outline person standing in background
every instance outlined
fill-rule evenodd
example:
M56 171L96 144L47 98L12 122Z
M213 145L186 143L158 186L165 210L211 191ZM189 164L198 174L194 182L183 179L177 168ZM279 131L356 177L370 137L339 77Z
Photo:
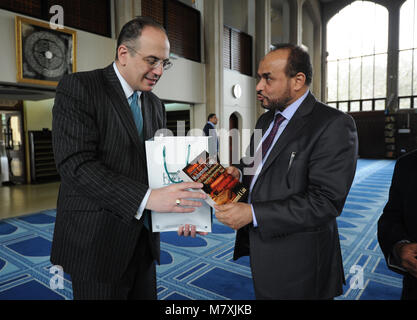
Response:
M205 136L212 137L209 141L210 147L209 145L209 150L211 150L215 151L218 156L219 148L219 144L217 135L216 130L216 126L218 122L218 118L217 118L216 114L212 113L208 115L208 121L204 127L203 130Z

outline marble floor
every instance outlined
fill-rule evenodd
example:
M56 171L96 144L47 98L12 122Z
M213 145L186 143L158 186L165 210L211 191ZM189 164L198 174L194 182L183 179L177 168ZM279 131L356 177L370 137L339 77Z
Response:
M52 209L56 208L56 204L59 186L60 182L54 182L52 183L26 185L0 186L0 220L7 218L20 216L41 211L41 210Z

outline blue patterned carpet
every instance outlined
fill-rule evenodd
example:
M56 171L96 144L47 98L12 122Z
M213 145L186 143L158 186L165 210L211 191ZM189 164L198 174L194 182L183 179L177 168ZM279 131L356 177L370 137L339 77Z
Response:
M338 220L347 285L344 289L344 294L336 299L343 300L373 300L386 299L395 300L400 298L402 282L400 276L388 270L376 239L376 224L388 197L388 193L395 161L385 160L366 160L359 160L354 183L341 216ZM157 278L158 298L162 300L209 299L215 300L220 299L247 300L254 299L248 256L233 262L232 257L235 234L233 230L224 226L214 219L213 232L205 237L191 238L180 238L174 233L161 233L161 265L157 267ZM0 300L9 299L72 299L72 289L70 279L66 274L62 288L51 290L50 283L55 274L50 272L49 256L55 219L55 210L47 210L33 215L0 221ZM356 289L348 284L351 280L359 275L358 269L363 269L363 284Z

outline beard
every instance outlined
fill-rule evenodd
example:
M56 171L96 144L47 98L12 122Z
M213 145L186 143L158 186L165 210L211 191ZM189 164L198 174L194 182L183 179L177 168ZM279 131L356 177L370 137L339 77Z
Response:
M262 102L262 107L265 109L274 111L278 110L283 112L288 105L289 101L293 100L292 99L289 84L282 96L276 99L270 99L264 96L264 101L265 99L270 103L267 105L263 103ZM263 94L259 92L258 92L258 94Z
M269 105L266 105L262 104L262 107L265 109L274 111L278 110L282 112L283 111L285 110L288 105L288 102L291 101L291 97L289 96L287 96L280 99L273 100L269 100Z

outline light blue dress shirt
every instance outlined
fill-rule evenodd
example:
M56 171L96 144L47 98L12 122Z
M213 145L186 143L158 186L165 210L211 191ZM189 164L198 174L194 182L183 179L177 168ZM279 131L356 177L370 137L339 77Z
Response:
M290 105L282 112L276 111L275 115L280 113L285 118L279 127L274 139L265 157L262 161L258 167L252 180L249 190L248 203L251 203L251 193L254 185L263 166L271 151L289 122L301 104L307 96L310 90L307 90L302 96ZM271 131L274 123L273 120L265 133L262 138L256 150L258 150L264 141ZM258 226L253 206L251 205L253 219L253 223L254 227Z

